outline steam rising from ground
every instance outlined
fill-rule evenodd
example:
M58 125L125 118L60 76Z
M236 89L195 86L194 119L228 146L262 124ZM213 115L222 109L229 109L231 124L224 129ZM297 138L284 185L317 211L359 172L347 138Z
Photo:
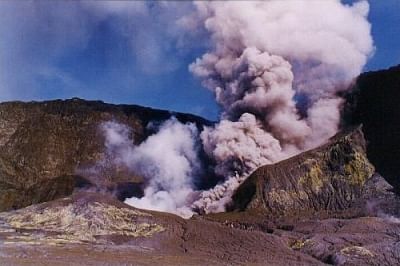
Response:
M149 137L139 145L135 146L129 137L130 129L125 125L114 122L106 122L101 125L101 129L104 133L105 139L106 152L114 157L114 163L128 167L134 172L145 178L147 185L144 192L144 197L127 199L126 203L135 207L174 213L188 218L192 213L189 200L193 191L193 180L197 178L201 170L196 140L198 133L194 124L181 124L174 117L161 125L157 133Z
M199 161L196 144L197 132L193 125L183 125L175 120L171 120L162 125L157 133L138 146L126 143L126 129L114 123L102 125L107 137L107 149L119 154L120 161L145 177L148 183L144 198L132 198L126 202L138 207L161 210L186 215L191 213L191 208L201 212L212 212L223 211L230 200L233 192L246 177L259 166L276 162L323 143L338 130L342 100L337 93L345 90L354 77L359 74L373 50L373 44L367 17L369 6L365 0L351 5L342 4L339 0L313 1L242 1L194 2L195 9L193 13L179 19L177 24L189 31L200 28L208 33L212 44L210 50L189 66L190 71L202 80L205 87L213 91L217 102L222 108L221 121L213 127L205 128L200 135L205 153L215 162L215 174L226 180L209 191L204 191L198 200L193 203L193 181L199 178Z
M346 89L353 78L361 72L362 68L373 49L369 23L366 19L369 8L367 2L362 1L350 6L341 4L340 1L289 1L237 2L196 2L197 12L188 20L202 25L210 32L214 47L190 66L191 73L203 79L203 84L215 93L216 100L223 109L221 122L213 128L207 128L201 135L206 153L216 162L216 173L225 177L226 182L209 191L204 192L201 199L194 203L193 207L208 212L221 211L240 182L250 173L263 164L272 163L318 145L325 141L337 131L341 101L336 92ZM303 101L296 103L296 98Z

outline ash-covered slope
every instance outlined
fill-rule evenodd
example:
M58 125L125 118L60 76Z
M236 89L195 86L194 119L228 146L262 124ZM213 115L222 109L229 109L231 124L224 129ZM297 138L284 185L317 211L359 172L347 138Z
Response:
M104 156L104 137L98 129L99 125L105 121L114 121L124 124L132 128L132 138L136 143L140 143L151 133L151 129L146 127L150 121L157 123L167 120L173 115L182 122L193 122L199 127L210 124L210 122L202 118L192 115L159 110L132 105L116 105L108 104L98 101L86 101L76 98L69 100L61 100L42 102L9 102L0 104L0 211L23 207L32 204L51 200L60 197L71 194L75 185L82 186L87 185L92 182L76 175L79 169L85 169ZM134 184L142 182L140 178L126 169L105 167L102 174L105 189L121 189L120 193L125 193L122 188L129 188L129 193L136 192Z
M0 214L0 261L7 265L96 265L100 264L113 265L124 265L128 264L141 265L262 265L266 263L274 265L320 265L319 261L308 255L296 252L277 236L264 234L260 231L248 231L227 227L218 223L200 220L185 220L175 215L135 209L108 196L85 192L73 194L69 197Z
M386 70L365 73L359 76L351 93L347 95L347 104L344 115L346 123L358 124L363 123L363 131L368 144L367 154L369 159L374 165L379 173L399 191L400 189L400 165L399 161L400 155L400 65Z
M265 213L269 216L277 217L282 216L297 216L306 217L321 211L334 212L349 209L362 195L364 185L374 173L374 168L366 158L364 138L360 127L351 130L339 133L322 146L273 165L268 165L258 168L238 189L233 197L233 208L240 210L251 210Z

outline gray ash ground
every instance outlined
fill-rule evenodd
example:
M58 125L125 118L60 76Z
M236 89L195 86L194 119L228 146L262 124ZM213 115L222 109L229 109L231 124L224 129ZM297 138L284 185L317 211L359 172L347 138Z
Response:
M115 265L127 264L140 265L208 265L212 264L227 265L263 264L265 263L295 265L299 263L319 265L318 261L310 256L295 251L286 244L279 236L267 234L260 231L248 231L230 227L217 222L202 220L185 220L174 215L138 210L101 195L84 193L80 193L64 199L2 214L0 240L1 251L0 256L2 263L6 265L92 265L96 264ZM85 216L90 217L91 225L85 222ZM98 210L89 206L101 206ZM122 221L131 222L124 226Z
M370 191L373 186L383 188L380 192L375 189L363 200L381 199L361 217L292 220L288 218L277 221L267 221L264 216L257 213L237 212L216 214L207 216L196 216L191 219L185 220L174 215L150 211L139 210L124 204L110 197L93 193L77 193L69 197L9 212L0 213L0 260L2 265L321 265L325 264L346 265L398 265L400 261L400 222L386 213L397 200L396 196L390 192L390 187L380 176L375 176L370 183Z

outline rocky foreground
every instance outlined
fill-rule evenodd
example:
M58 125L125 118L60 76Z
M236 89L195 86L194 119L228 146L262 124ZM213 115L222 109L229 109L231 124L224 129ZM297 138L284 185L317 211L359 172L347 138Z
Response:
M92 193L78 193L73 196L11 212L1 214L0 221L1 262L6 265L101 265L130 263L136 265L208 265L212 264L219 265L318 265L328 263L343 265L395 265L399 263L400 248L399 244L400 224L394 218L366 216L352 219L312 219L289 222L272 223L253 216L249 218L242 214L235 214L233 219L225 216L223 221L216 221L219 217L198 217L187 220L168 214L138 210L105 196Z
M399 200L389 191L391 187L378 176L374 176L364 188L375 200L369 208L365 207L365 214L356 213L355 217L320 219L316 217L308 219L288 219L282 218L277 221L267 219L258 213L228 213L202 217L195 217L188 220L172 215L135 209L104 195L93 193L76 193L72 196L14 211L2 213L0 217L0 259L3 265L124 265L128 264L137 265L297 265L321 265L325 264L346 265L398 265L400 261L400 224L397 219L384 212L383 205Z

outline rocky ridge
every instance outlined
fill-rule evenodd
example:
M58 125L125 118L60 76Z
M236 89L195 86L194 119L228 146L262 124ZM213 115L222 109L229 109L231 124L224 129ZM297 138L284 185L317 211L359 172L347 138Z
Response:
M322 215L318 212L338 212L350 209L358 199L362 197L364 185L373 176L374 168L369 162L366 156L364 139L361 127L341 132L329 140L327 144L275 164L260 167L246 179L233 196L233 208L239 210L258 211L272 217L287 216L298 216L305 217L311 215Z
M92 180L81 170L91 166L104 157L104 137L98 128L101 123L107 121L116 121L124 124L132 128L132 139L138 144L153 132L147 126L149 122L160 123L174 116L182 122L193 122L199 127L212 123L197 116L192 115L152 109L133 105L116 105L108 104L98 101L86 101L75 98L70 100L59 100L44 102L32 102L28 103L16 102L0 103L0 211L22 208L31 204L43 202L70 195L76 186L87 186L94 185L104 190L116 190L116 194L128 193L124 196L132 196L129 191L139 193L138 185L142 182L141 178L127 169L117 168L112 165L107 165L100 169L101 180ZM127 192L126 187L130 188Z

